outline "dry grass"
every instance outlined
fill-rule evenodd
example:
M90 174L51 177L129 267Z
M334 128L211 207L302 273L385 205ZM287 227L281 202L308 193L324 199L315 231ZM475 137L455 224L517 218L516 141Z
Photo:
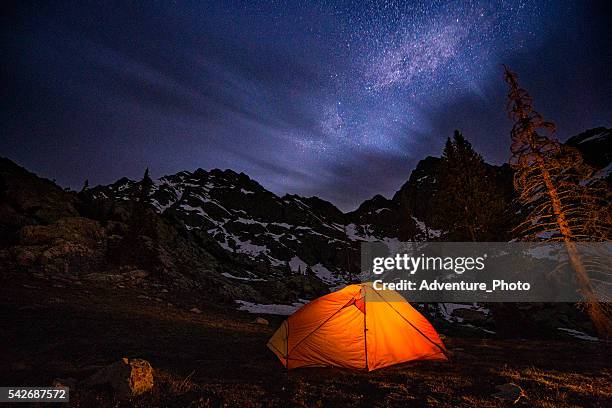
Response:
M156 370L156 384L152 393L127 401L116 401L108 390L77 390L71 397L71 406L276 407L297 406L314 407L343 406L380 407L403 406L441 407L496 407L505 405L492 397L496 385L513 382L525 389L528 399L522 399L514 406L565 407L612 407L611 375L609 370L610 354L604 345L585 342L504 340L467 338L446 338L445 343L455 353L451 362L414 362L369 373L334 369L305 369L286 372L264 345L281 319L272 317L271 327L252 324L253 316L208 306L194 294L147 294L151 297L166 296L159 301L137 298L133 291L116 289L90 288L88 294L80 287L52 288L33 283L26 288L12 280L3 286L0 302L3 324L10 329L2 338L0 364L0 385L47 385L56 377L85 378L99 367L125 356L146 358ZM195 305L206 313L196 314L186 311Z

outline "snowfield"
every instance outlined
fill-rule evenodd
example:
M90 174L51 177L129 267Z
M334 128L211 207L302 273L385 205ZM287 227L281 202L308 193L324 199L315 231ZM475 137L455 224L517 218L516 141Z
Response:
M299 302L296 302L291 305L279 304L258 304L242 300L235 300L236 303L240 304L238 310L248 311L249 313L258 314L290 315L309 302L306 300L300 299Z

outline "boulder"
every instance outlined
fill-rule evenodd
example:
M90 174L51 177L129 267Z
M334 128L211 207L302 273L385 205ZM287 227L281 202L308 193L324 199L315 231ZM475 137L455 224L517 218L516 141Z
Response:
M99 370L86 380L83 385L90 386L109 385L120 399L127 398L142 394L152 389L154 383L153 370L148 361L141 359L134 359L122 358L121 360L105 367Z
M73 378L69 377L67 378L57 378L53 380L52 385L53 387L60 388L67 388L71 390L75 389L77 384L77 380Z
M200 314L203 312L199 309L194 307L195 308L190 309L190 312L197 313L195 314Z
M93 220L81 217L65 217L50 225L29 225L22 228L19 232L19 240L22 245L48 245L53 243L66 241L80 243L85 246L92 246L104 238L105 232L98 222Z
M51 274L81 274L97 269L100 264L104 260L105 234L103 229L98 222L82 217L67 217L59 220L49 225L27 225L20 229L17 235L19 245L12 246L13 260L17 266L39 272L43 272Z
M454 316L463 319L464 322L469 323L477 323L485 321L487 319L487 315L482 311L466 308L459 308L452 311L452 316Z
M269 321L268 320L261 317L257 317L253 322L253 323L258 324L265 325L269 325Z

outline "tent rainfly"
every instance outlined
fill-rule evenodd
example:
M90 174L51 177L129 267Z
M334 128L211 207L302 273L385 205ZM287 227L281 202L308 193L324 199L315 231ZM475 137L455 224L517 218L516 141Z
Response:
M286 368L290 369L302 367L325 366L372 370L412 360L446 360L446 349L438 334L429 322L398 293L394 291L376 291L370 282L348 286L340 290L321 297L305 305L288 318L272 336L267 345L277 356Z

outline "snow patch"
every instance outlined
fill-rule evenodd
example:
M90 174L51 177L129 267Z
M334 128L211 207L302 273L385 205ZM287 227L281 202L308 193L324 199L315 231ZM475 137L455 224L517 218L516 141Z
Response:
M241 253L247 254L253 256L257 256L262 253L265 254L270 251L266 246L258 245L251 243L251 240L241 241L237 236L226 233L225 236L225 242L220 242L220 245L225 249L231 252L232 250L228 242L228 237L233 239L235 243L236 247L236 252Z
M303 274L305 272L306 268L308 265L298 257L294 256L289 262L289 265L292 271L296 272L300 269Z
M240 300L235 300L236 303L240 304L237 310L241 310L256 314L265 314L286 315L290 315L297 311L300 308L309 302L300 298L299 301L295 302L291 305L279 304L258 304L246 301Z
M607 131L603 131L591 136L586 138L578 143L578 144L582 144L586 142L595 140L604 139L607 135Z
M193 207L187 204L181 204L179 207L187 211L191 212L195 212L203 216L205 215L203 210L199 207Z
M610 163L604 168L600 170L595 174L593 178L606 178L612 174L612 163Z
M119 186L116 190L117 191L123 191L129 188L130 187L130 183L128 182L125 183Z
M274 222L269 225L273 225L283 227L287 229L290 229L294 227L295 226L289 225L291 224L283 223Z
M335 280L334 276L331 271L328 270L325 266L320 263L317 264L311 267L316 276L326 283L335 283L336 279Z
M427 228L425 223L412 216L412 218L415 222L420 231L425 235L427 232L427 238L432 237L436 238L441 236L442 232L442 230L437 230L429 228Z
M349 240L355 241L376 242L380 242L393 247L399 246L400 242L398 238L384 237L380 238L375 236L370 233L369 225L363 225L363 233L358 231L357 226L353 223L346 225L346 235Z
M487 315L490 313L490 310L479 305L475 303L471 304L447 303L439 303L439 309L444 319L450 322L463 322L463 319L459 317L453 315L453 311L460 309L469 309L481 312Z
M264 227L268 225L268 223L266 223L258 221L252 219L248 219L240 217L239 217L234 221L239 222L245 224L258 224L264 226Z
M583 332L577 330L566 328L557 328L557 329L565 332L571 336L582 340L591 341L599 341L599 338L592 336L589 335Z
M221 275L231 279L233 279L245 281L266 281L265 279L257 278L253 278L241 277L235 276L227 272L222 272Z

